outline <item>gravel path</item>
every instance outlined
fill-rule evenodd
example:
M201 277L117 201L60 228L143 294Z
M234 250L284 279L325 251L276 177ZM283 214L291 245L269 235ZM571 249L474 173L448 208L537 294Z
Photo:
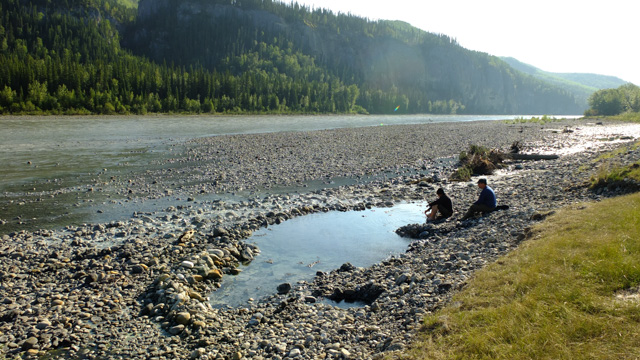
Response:
M409 344L425 313L438 310L475 271L525 241L529 226L559 207L600 198L623 191L591 192L585 183L596 169L592 160L601 152L640 137L638 125L615 124L599 125L567 121L543 125L535 124L510 125L493 122L395 126L294 133L230 136L195 140L184 145L183 152L154 169L127 182L121 191L148 197L187 196L194 198L187 206L172 206L159 212L137 213L122 221L3 235L0 247L0 357L16 355L116 359L245 359L376 359L392 351L401 351ZM311 213L335 210L340 211L391 206L399 202L432 199L439 186L452 196L456 212L452 220L436 225L412 224L400 230L416 237L405 253L364 269L346 265L328 273L319 273L312 282L284 285L271 296L235 309L213 309L206 299L227 277L237 273L239 262L251 261L259 249L244 242L254 230ZM456 165L448 159L473 144L505 149L518 140L528 151L561 153L560 160L511 162L507 168L488 178L501 204L508 204L511 209L461 223L456 221L479 194L474 182L454 184L446 180ZM206 194L243 190L252 195L233 201L206 200ZM318 301L324 298L366 301L367 306L343 309ZM296 190L267 196L262 189L293 185ZM621 153L621 162L638 161L639 149ZM303 191L308 180L324 182L327 189ZM339 186L338 176L353 180L347 185Z

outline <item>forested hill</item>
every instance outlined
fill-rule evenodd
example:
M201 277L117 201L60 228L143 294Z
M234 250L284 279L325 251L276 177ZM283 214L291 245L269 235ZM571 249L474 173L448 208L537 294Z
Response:
M266 0L0 0L0 64L0 112L104 113L187 112L236 113L391 113L397 108L399 113L550 114L580 114L586 109L586 102L576 100L572 93L516 70L497 57L464 49L448 36L427 33L402 22L374 21L318 9Z
M430 34L402 22L373 21L323 10L262 0L140 0L138 20L134 29L126 38L133 40L127 46L157 61L171 61L184 65L199 63L210 69L228 70L237 75L247 72L276 71L286 77L323 81L300 72L309 66L317 66L325 76L336 77L347 85L356 85L360 91L356 103L372 113L390 112L399 104L404 112L523 113L583 113L587 101L577 104L570 93L515 71L497 57L464 49L447 36ZM289 104L298 100L283 94Z
M503 57L502 59L515 69L562 88L569 92L573 93L580 102L587 101L594 92L604 89L614 89L626 84L627 82L617 77L585 73L554 73L545 71L531 65L523 63L516 59L508 57Z

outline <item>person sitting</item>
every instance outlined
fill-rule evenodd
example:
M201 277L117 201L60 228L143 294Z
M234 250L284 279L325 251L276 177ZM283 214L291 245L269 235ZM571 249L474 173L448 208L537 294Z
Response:
M477 201L472 205L464 216L461 220L465 220L475 215L476 213L481 212L484 214L494 211L496 209L497 203L495 194L492 188L487 185L486 179L482 178L478 180L478 187L482 190Z
M439 188L436 192L438 199L428 204L429 209L426 210L425 213L427 217L427 221L432 221L436 220L436 216L439 212L438 220L445 219L449 217L453 214L453 208L451 199L447 196L442 188Z

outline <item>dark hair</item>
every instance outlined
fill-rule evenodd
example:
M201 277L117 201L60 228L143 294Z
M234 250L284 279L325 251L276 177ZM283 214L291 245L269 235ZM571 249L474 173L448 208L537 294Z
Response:
M436 192L436 194L439 194L444 195L445 193L443 189L442 188L438 188Z
M486 185L487 184L487 180L483 178L482 178L478 180L478 183L482 183Z

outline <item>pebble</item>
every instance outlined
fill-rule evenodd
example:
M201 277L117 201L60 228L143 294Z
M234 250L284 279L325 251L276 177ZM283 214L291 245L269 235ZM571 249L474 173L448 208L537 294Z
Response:
M265 359L289 358L310 359L319 358L370 359L407 348L420 327L423 315L441 308L472 274L525 241L531 225L552 214L554 208L613 195L633 189L634 184L592 192L583 186L593 169L580 173L573 171L597 158L599 151L614 147L607 143L551 161L516 163L488 178L501 203L511 208L463 222L455 221L478 196L476 184L445 182L456 163L442 158L458 151L424 141L425 129L441 130L443 141L457 144L468 138L481 139L501 127L495 146L507 146L518 137L531 138L531 150L561 151L584 140L579 130L570 133L542 131L538 125L512 127L500 124L473 123L431 127L409 126L261 135L243 135L200 139L189 142L182 162L192 155L221 170L208 174L217 178L193 192L233 191L338 177L380 175L370 181L293 193L274 194L224 201L199 199L177 180L174 188L164 179L149 185L148 192L193 200L156 213L135 213L130 219L101 224L87 224L55 230L22 231L3 235L0 244L0 278L4 279L0 300L0 358L48 353L52 358ZM282 285L272 295L238 308L213 308L206 297L223 285L226 277L238 272L239 263L251 260L260 250L243 242L255 230L307 214L393 206L399 202L432 200L438 187L444 187L453 198L456 211L453 219L437 224L408 224L397 231L408 239L407 251L363 269L347 263L332 271L318 274L312 281ZM363 306L340 308L322 299L363 301ZM638 161L638 149L620 155L622 162ZM159 180L173 172L166 168L151 174ZM296 163L311 164L311 171L292 170ZM144 183L139 177L129 185L137 192ZM293 162L291 148L304 149ZM240 166L233 159L255 160Z

